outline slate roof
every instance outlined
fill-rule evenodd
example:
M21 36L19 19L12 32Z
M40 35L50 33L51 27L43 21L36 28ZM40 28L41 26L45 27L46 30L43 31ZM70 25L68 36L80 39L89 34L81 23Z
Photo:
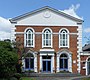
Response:
M68 18L73 19L71 20L77 21L82 23L84 21L82 20L77 18L72 16L72 15L67 14L62 11L52 8L48 6L44 6L46 7L43 7L39 9L29 12L24 14L11 19L10 18L10 22L15 22L28 16L36 13L42 11L46 9L56 12L56 13Z
M84 51L90 51L90 44L86 44L82 49Z

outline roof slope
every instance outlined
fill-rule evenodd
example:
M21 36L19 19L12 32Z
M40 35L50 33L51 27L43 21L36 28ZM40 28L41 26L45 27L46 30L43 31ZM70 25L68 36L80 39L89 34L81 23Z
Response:
M50 10L56 13L66 17L75 21L79 22L83 22L83 20L75 17L71 15L65 13L65 12L52 8L48 6L44 6L46 7L43 7L39 9L29 12L24 14L11 19L10 20L11 22L15 22L21 19L23 19L23 18L36 13L42 11L46 9Z
M82 51L90 51L90 44L85 45L82 49L84 50Z

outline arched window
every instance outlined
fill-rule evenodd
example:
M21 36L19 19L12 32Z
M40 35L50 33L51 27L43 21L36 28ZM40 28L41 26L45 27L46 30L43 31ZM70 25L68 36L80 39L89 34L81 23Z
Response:
M45 47L52 47L52 31L50 29L46 29L43 31L42 38L42 46Z
M60 59L60 63L59 63L61 71L62 70L68 70L68 56L67 55L63 53L62 55L61 53Z
M25 69L31 70L34 69L34 58L33 54L29 53L27 53L25 60Z
M59 34L60 34L59 37L59 43L60 47L69 47L69 38L68 31L66 29L62 29Z
M34 31L31 29L27 29L25 32L25 46L28 47L34 47Z

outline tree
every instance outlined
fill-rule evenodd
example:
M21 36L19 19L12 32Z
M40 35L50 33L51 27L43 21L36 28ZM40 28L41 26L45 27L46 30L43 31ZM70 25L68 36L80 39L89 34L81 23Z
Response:
M0 78L4 77L6 77L4 78L9 77L16 72L16 65L18 62L18 57L11 45L11 43L9 42L0 41Z

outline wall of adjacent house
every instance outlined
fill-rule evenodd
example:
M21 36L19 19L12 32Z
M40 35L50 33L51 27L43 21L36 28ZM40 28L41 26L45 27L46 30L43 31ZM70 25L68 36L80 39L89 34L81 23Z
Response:
M86 68L87 68L86 64L87 62L86 61L89 56L87 55L82 55L80 56L81 58L81 69L80 73L83 75L86 75Z

